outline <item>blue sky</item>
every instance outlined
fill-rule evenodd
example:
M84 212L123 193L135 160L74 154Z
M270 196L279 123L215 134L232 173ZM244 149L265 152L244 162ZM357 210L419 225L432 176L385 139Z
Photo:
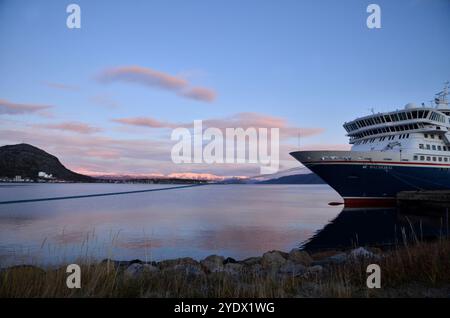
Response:
M47 105L52 106L40 112L0 113L0 144L29 142L58 155L67 166L80 172L137 174L182 172L211 173L219 175L256 175L255 167L208 165L174 165L170 160L170 129L139 126L113 121L119 119L144 118L172 124L191 122L195 119L226 121L234 117L249 122L249 114L243 119L237 114L250 113L260 120L283 119L283 127L306 129L301 141L302 148L344 149L347 142L342 123L367 114L372 106L379 112L401 107L408 102L428 102L450 76L450 0L349 1L291 1L257 0L205 1L192 0L152 1L16 1L0 0L0 105ZM206 99L187 98L182 91L166 87L155 87L127 81L123 74L107 81L98 80L105 72L131 66L184 80L188 83L186 88L199 87L214 95ZM66 6L73 2L81 7L81 29L67 29L66 24ZM368 29L366 8L371 2L381 6L381 29ZM287 150L297 146L294 137L283 141ZM295 166L288 156L281 156L286 160L284 167ZM321 133L307 133L321 128Z

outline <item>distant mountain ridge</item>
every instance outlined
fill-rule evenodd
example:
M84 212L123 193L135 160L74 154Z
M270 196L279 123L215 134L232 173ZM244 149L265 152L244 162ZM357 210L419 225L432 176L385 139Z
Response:
M320 177L313 173L305 173L303 174L299 174L284 176L264 181L258 182L260 184L326 184Z
M111 176L100 176L95 178L74 172L66 168L59 160L56 156L52 155L41 149L28 144L23 143L14 145L6 145L0 147L0 177L12 178L19 176L36 180L40 171L53 175L58 180L77 182L93 182L103 180L103 182L118 180L125 181L130 180L138 182L148 181L147 178L139 178L128 176L121 176L117 177ZM275 176L271 179L262 181L255 181L239 178L229 178L219 181L221 183L245 183L268 184L325 184L325 182L313 173L299 173L296 171L290 171L298 174ZM183 180L184 182L197 180L162 177L149 178L160 182L166 181L166 182Z
M67 181L90 182L95 181L94 178L74 172L68 169L60 162L58 158L34 146L23 143L22 144L8 145L0 147L0 177L14 178L16 176L20 176L23 178L37 179L39 171L51 174L57 179Z

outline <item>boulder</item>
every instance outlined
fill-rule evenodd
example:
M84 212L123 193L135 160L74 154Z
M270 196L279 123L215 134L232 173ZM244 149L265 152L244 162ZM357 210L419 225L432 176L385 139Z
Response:
M306 271L301 275L300 276L307 279L319 275L323 272L324 269L323 266L319 265L316 265L306 268Z
M271 251L263 254L261 261L261 264L264 269L274 271L272 270L277 270L287 261L285 257L283 257L283 254L287 254L277 251Z
M237 262L234 258L228 257L223 261L223 263L224 265L230 263L237 263Z
M124 275L129 278L138 278L140 277L145 273L159 272L159 268L150 264L137 263L133 263L127 267L124 272Z
M339 264L344 262L346 261L348 257L346 253L339 253L337 254L325 259L331 263L335 264Z
M198 276L203 275L205 274L200 264L178 264L172 267L164 269L165 272L169 271L170 272L171 271L189 276Z
M350 256L354 258L372 258L376 255L363 247L359 247L350 251Z
M102 260L101 264L106 264L106 265L114 268L115 269L125 269L132 264L137 263L143 263L140 261L135 260L131 261L121 261L109 259L106 259Z
M315 265L315 266L308 267L307 270L308 273L321 273L323 270L323 266L319 265Z
M297 264L289 260L284 263L284 264L280 266L278 271L281 275L282 274L293 276L298 276L302 274L306 271L306 266L305 266L301 264Z
M293 249L289 252L288 259L289 260L296 264L301 264L305 266L309 266L313 261L313 260L309 254L305 251L303 251L299 249Z
M314 261L310 264L314 266L317 265L319 265L324 266L332 264L340 264L346 262L348 259L348 257L346 253L338 253L336 254L323 259Z
M157 264L160 269L162 270L170 268L172 268L177 265L191 265L198 266L199 264L197 261L189 257L184 257L186 258L181 258L169 260L165 260L160 262Z
M224 264L224 257L215 255L211 255L206 258L199 263L205 268L207 272L219 272L223 270Z
M257 265L255 264L260 264L262 259L261 257L252 257L245 259L240 262L242 264L248 266Z
M254 275L260 275L264 273L264 270L261 264L257 263L250 265L245 266L246 272L247 272Z
M237 276L238 275L243 271L244 265L237 263L227 263L223 268L223 272L227 273L233 276Z

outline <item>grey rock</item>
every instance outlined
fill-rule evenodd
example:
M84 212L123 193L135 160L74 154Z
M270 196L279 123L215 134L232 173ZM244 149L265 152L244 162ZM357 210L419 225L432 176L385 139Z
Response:
M350 256L354 258L372 258L376 255L363 247L359 247L350 251Z
M260 264L262 259L261 257L252 257L245 259L240 262L241 263L245 265L250 266L257 264Z
M188 276L200 276L205 274L202 268L199 264L179 264L170 268L166 268L165 271L171 271L187 275Z
M127 267L127 268L124 273L125 275L126 276L132 278L137 278L142 272L143 271L142 264L134 263Z
M323 294L323 287L320 286L320 284L313 282L307 281L309 282L304 282L299 289L299 297L320 297L321 294Z
M223 267L223 271L226 273L233 275L238 275L243 271L244 267L244 265L236 263L228 263Z
M125 269L124 273L126 277L132 278L136 278L140 277L145 273L154 273L159 271L159 268L150 264L137 263L133 263Z
M223 263L224 265L230 263L237 263L237 262L234 258L228 257L223 261Z
M337 254L332 256L327 259L333 262L340 263L341 263L347 260L347 254L345 253L339 253Z
M131 278L137 278L141 277L144 273L158 272L159 268L150 264L136 263L132 263L132 264L128 266L124 272L124 276Z
M319 265L314 265L316 266L312 266L307 268L307 272L312 273L321 273L323 270L324 269L323 266Z
M271 251L263 254L261 261L261 264L264 269L273 271L278 269L281 265L285 264L287 260L286 259L283 255L283 254L287 254L277 251Z
M291 275L294 276L298 276L302 274L306 271L306 266L305 266L302 264L297 264L289 260L282 265L281 265L278 271L281 274Z
M346 262L348 259L348 255L345 253L340 253L336 254L326 258L314 261L309 265L313 266L317 265L326 266L332 264L340 264Z
M199 263L208 271L206 272L218 272L223 271L224 263L224 257L215 255L211 255L206 258Z
M320 275L324 270L323 266L319 265L313 265L315 266L308 267L305 272L300 275L302 278L306 278L306 279Z
M195 260L191 258L187 257L185 258L181 258L169 260L165 260L160 262L157 264L161 270L167 269L168 268L172 268L177 265L190 265L199 266L199 263Z
M248 272L255 275L259 275L264 273L264 270L261 264L257 263L250 265L246 267Z
M309 266L313 261L313 260L309 254L305 251L303 251L299 249L292 249L289 254L288 256L288 260L289 260L296 264L301 264L307 266Z

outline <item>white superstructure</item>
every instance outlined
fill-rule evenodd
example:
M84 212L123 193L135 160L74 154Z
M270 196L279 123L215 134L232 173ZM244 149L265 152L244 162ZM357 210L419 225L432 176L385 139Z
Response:
M356 119L350 122L345 123L344 127L350 137L351 151L360 152L383 152L385 156L400 157L402 161L425 162L450 162L450 109L447 97L450 83L446 82L444 90L438 93L434 101L436 107L417 106L409 102L403 109L385 113L378 113Z

